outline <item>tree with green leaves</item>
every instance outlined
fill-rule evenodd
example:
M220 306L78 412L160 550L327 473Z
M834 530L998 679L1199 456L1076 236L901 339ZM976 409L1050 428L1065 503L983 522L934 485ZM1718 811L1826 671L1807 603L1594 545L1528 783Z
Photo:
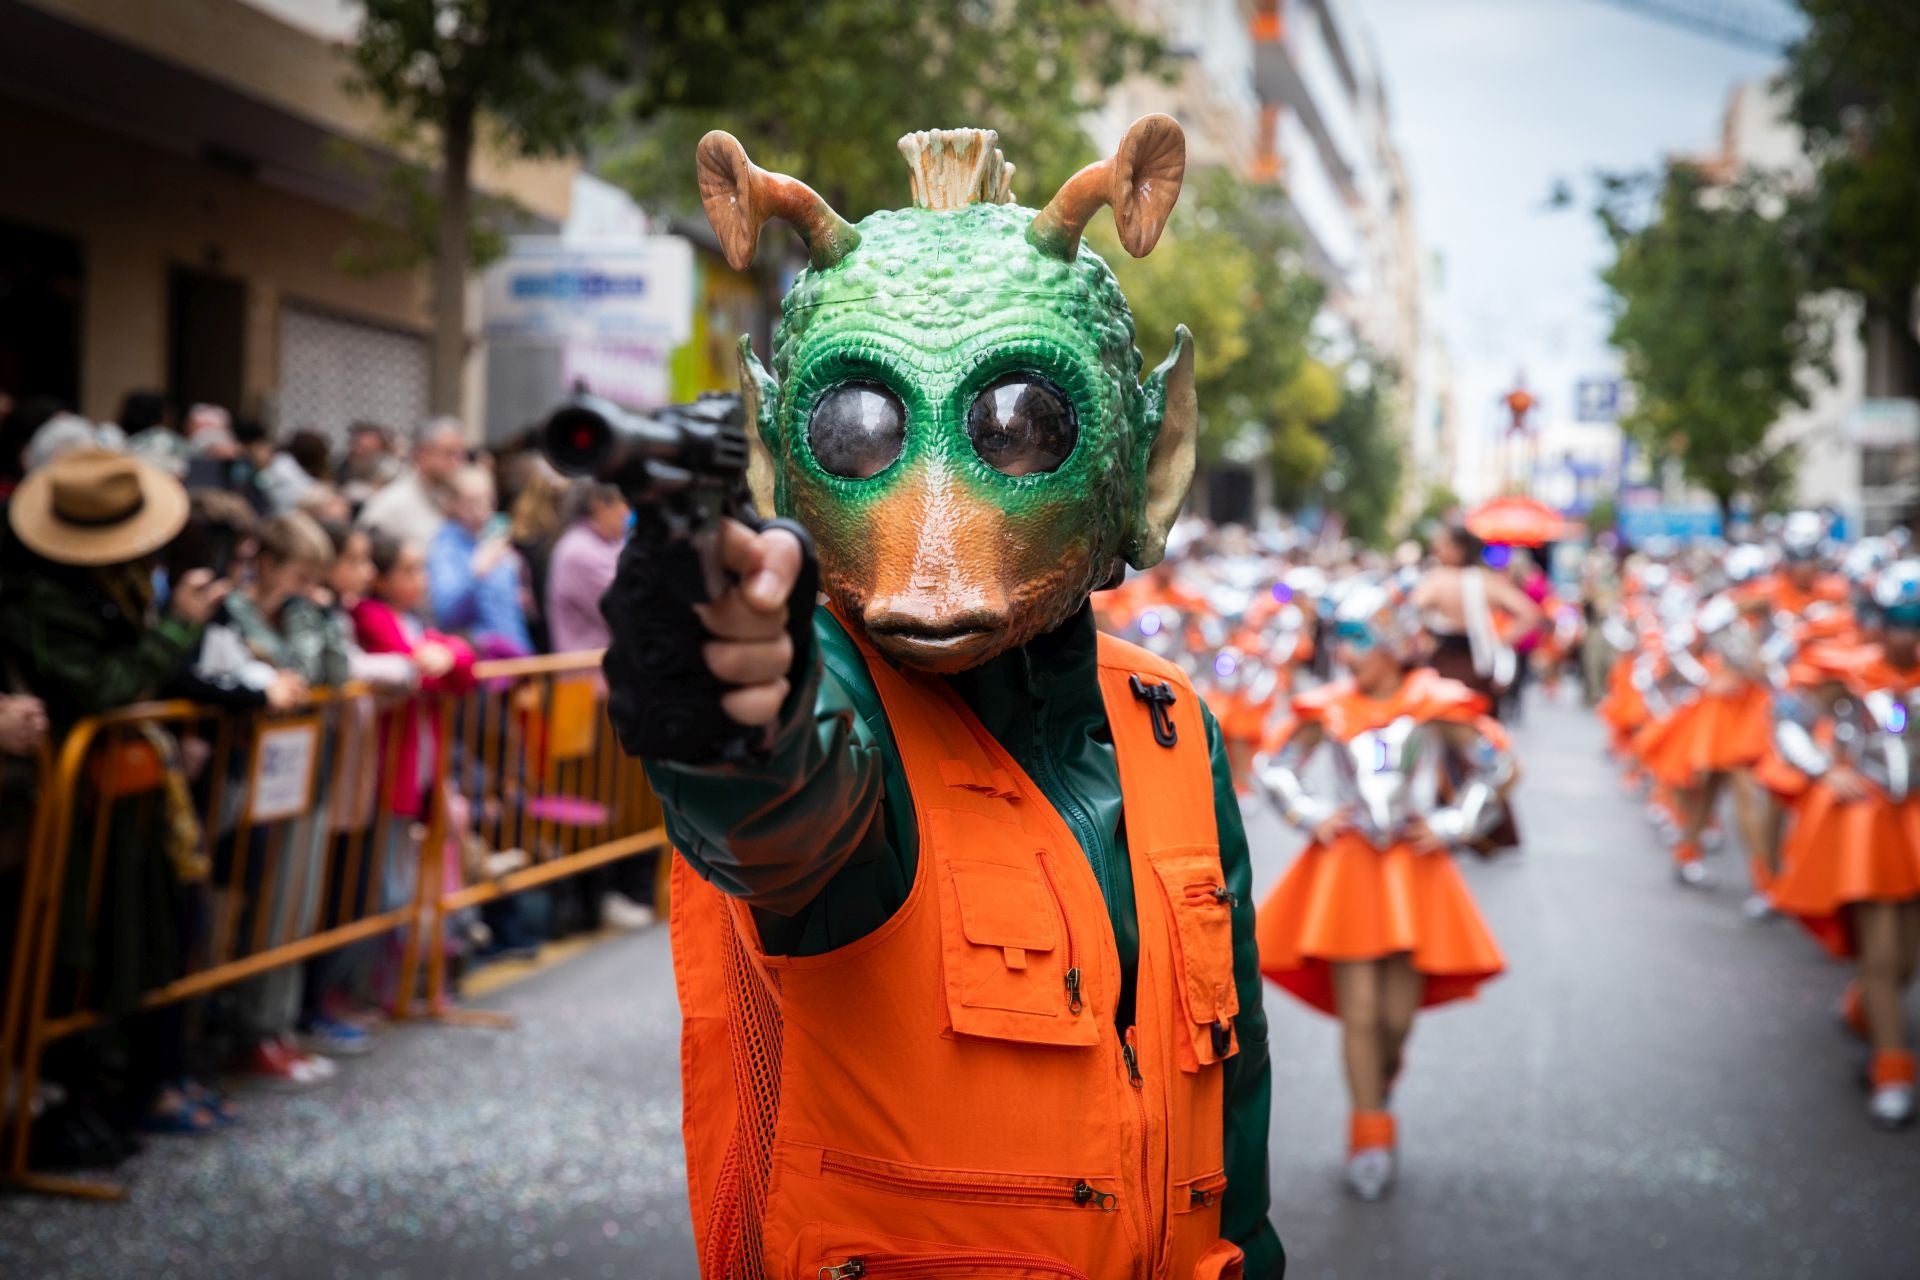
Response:
M1349 535L1373 545L1386 540L1399 499L1404 461L1404 443L1394 423L1393 410L1401 386L1397 370L1377 356L1363 353L1343 366L1343 392L1337 409L1320 429L1327 448L1327 465L1319 481L1326 508L1344 517Z
M636 0L641 64L622 111L629 124L610 142L602 170L649 208L698 209L693 147L708 129L726 129L745 141L757 164L805 180L849 221L902 203L906 172L894 144L909 129L976 125L998 129L1002 150L1017 167L1013 190L1024 203L1041 203L1078 167L1096 158L1081 122L1123 78L1166 67L1159 42L1130 26L1111 6L1074 0L993 0L951 5L903 4L892 0Z
M360 87L377 97L395 117L410 151L431 153L438 161L439 187L431 218L434 322L429 401L434 413L458 412L466 350L466 285L474 254L472 170L476 148L487 141L509 156L548 157L573 153L603 115L606 99L595 76L618 77L630 47L632 0L362 0L363 18L352 53ZM404 202L414 220L421 221L424 192L416 189Z
M1817 287L1848 289L1863 298L1866 321L1879 331L1888 358L1886 366L1894 394L1920 398L1920 342L1915 339L1915 290L1920 287L1920 6L1883 0L1800 0L1811 25L1790 53L1788 77L1794 119L1804 131L1818 172L1809 207L1810 240Z
M1676 163L1659 176L1606 177L1597 213L1617 255L1601 276L1613 292L1611 341L1622 351L1638 402L1621 424L1657 458L1678 458L1685 476L1715 497L1725 515L1742 492L1765 507L1784 497L1792 477L1790 448L1770 436L1783 411L1809 405L1811 380L1830 377L1831 311L1820 302L1801 235L1799 203L1758 176L1748 174L1729 184L1713 185L1695 167Z

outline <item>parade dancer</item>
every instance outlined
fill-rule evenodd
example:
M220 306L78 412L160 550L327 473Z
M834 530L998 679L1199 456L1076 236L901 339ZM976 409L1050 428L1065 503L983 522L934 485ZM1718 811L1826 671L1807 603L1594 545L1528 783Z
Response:
M1780 756L1809 779L1772 893L1775 908L1798 919L1832 955L1856 963L1860 1021L1871 1045L1869 1115L1888 1129L1910 1124L1914 1116L1914 1059L1903 1000L1920 961L1920 789L1908 736L1913 716L1920 712L1920 559L1896 562L1878 576L1861 611L1868 642L1811 644L1795 666L1792 697L1782 698L1775 733Z
M1810 646L1857 639L1848 581L1866 583L1894 557L1892 545L1880 537L1862 539L1847 555L1847 575L1827 571L1827 525L1823 517L1813 512L1795 512L1783 520L1779 535L1780 566L1735 595L1762 636L1759 664L1773 693L1786 689L1795 656ZM1806 789L1807 779L1779 756L1770 736L1751 772L1757 786L1755 829L1747 836L1756 887L1768 884L1780 872L1785 828ZM1749 915L1758 915L1750 899Z
M1245 839L1218 731L1178 666L1095 632L1088 594L1123 570L1157 564L1193 474L1197 416L1191 336L1143 380L1129 309L1107 264L1080 243L1085 225L1108 204L1129 253L1151 250L1178 195L1186 152L1178 124L1157 114L1134 123L1114 156L1082 170L1039 212L1012 204L1011 173L988 130L945 130L904 137L915 204L849 224L802 182L758 169L731 135L710 133L698 148L703 202L732 266L745 270L769 216L798 229L811 257L785 299L769 371L742 339L746 470L756 505L810 530L828 609L817 611L796 527L722 524L716 545L735 580L709 601L673 576L645 505L608 599L610 716L624 744L643 753L674 844L671 939L683 1022L684 1130L696 1249L708 1279L817 1277L1279 1277L1285 1263L1267 1215L1268 1068ZM682 740L731 723L720 745L695 752Z
M1658 739L1644 752L1644 764L1653 778L1676 797L1679 828L1674 849L1675 870L1682 884L1699 885L1707 879L1700 858L1702 841L1725 789L1732 789L1737 824L1749 851L1754 890L1744 909L1754 919L1769 911L1764 894L1771 880L1767 822L1753 773L1770 739L1772 690L1764 672L1761 634L1743 612L1737 591L1760 578L1766 567L1766 551L1756 545L1732 547L1721 568L1730 590L1710 596L1672 635L1667 661L1673 680L1684 686Z
M1296 725L1278 748L1255 766L1262 786L1286 819L1312 839L1261 908L1257 922L1262 972L1292 994L1342 1023L1344 1064L1353 1110L1345 1178L1354 1193L1369 1201L1384 1195L1395 1175L1395 1124L1388 1105L1417 1009L1465 997L1504 969L1504 961L1447 852L1484 838L1498 826L1515 770L1500 729L1485 717L1486 700L1462 684L1410 665L1414 638L1386 588L1368 585L1351 592L1338 607L1335 629L1336 656L1352 676L1295 698ZM1443 753L1465 764L1453 803L1439 807L1432 802ZM1333 751L1334 786L1322 792L1305 781L1305 763L1323 743Z

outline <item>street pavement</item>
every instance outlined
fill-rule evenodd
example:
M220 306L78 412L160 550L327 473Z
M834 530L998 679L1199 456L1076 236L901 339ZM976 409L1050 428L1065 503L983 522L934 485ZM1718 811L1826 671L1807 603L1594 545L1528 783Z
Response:
M1525 853L1464 867L1511 968L1475 1001L1422 1015L1396 1099L1404 1175L1386 1202L1361 1205L1338 1182L1347 1116L1333 1023L1270 989L1275 1075L1272 1157L1275 1220L1291 1254L1291 1280L1571 1280L1575 1278L1879 1280L1920 1276L1920 1132L1887 1136L1868 1127L1856 1081L1863 1054L1840 1034L1833 1010L1846 976L1789 923L1747 924L1737 909L1745 888L1736 851L1719 854L1714 888L1678 889L1644 819L1618 786L1590 715L1571 707L1537 706L1519 735ZM657 928L588 951L480 1002L520 1019L510 1033L423 1025L392 1030L323 1092L246 1096L246 1124L214 1139L160 1141L122 1171L134 1194L119 1206L0 1198L0 1276L50 1280L597 1280L693 1280L679 1164L676 1017L665 929ZM1250 817L1256 887L1270 886L1298 845L1264 811Z

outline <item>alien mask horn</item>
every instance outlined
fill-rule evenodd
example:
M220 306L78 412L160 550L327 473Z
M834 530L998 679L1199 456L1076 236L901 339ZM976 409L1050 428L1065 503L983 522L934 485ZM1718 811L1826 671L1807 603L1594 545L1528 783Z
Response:
M806 184L785 175L771 173L752 163L740 142L730 134L717 129L705 135L697 147L698 178L703 205L730 267L742 271L751 264L764 223L775 216L794 226L808 246L812 268L823 269L836 264L860 243L859 233Z
M1111 205L1123 247L1134 257L1143 257L1155 246L1181 190L1187 148L1181 126L1168 115L1156 113L1140 117L1126 132L1114 156L1087 166L1067 181L1029 226L1026 239L1039 250L1071 262L1076 258L1082 234L1094 213L1103 205Z

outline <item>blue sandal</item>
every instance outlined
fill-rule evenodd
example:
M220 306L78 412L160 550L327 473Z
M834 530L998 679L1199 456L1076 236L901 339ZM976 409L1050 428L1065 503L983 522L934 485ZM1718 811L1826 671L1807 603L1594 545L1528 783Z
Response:
M192 1077L182 1077L173 1085L187 1100L204 1107L211 1112L223 1127L240 1123L241 1117L226 1094Z
M203 1136L216 1132L226 1126L219 1115L211 1108L193 1100L176 1088L173 1092L177 1100L173 1105L150 1111L141 1124L145 1133L161 1136Z

